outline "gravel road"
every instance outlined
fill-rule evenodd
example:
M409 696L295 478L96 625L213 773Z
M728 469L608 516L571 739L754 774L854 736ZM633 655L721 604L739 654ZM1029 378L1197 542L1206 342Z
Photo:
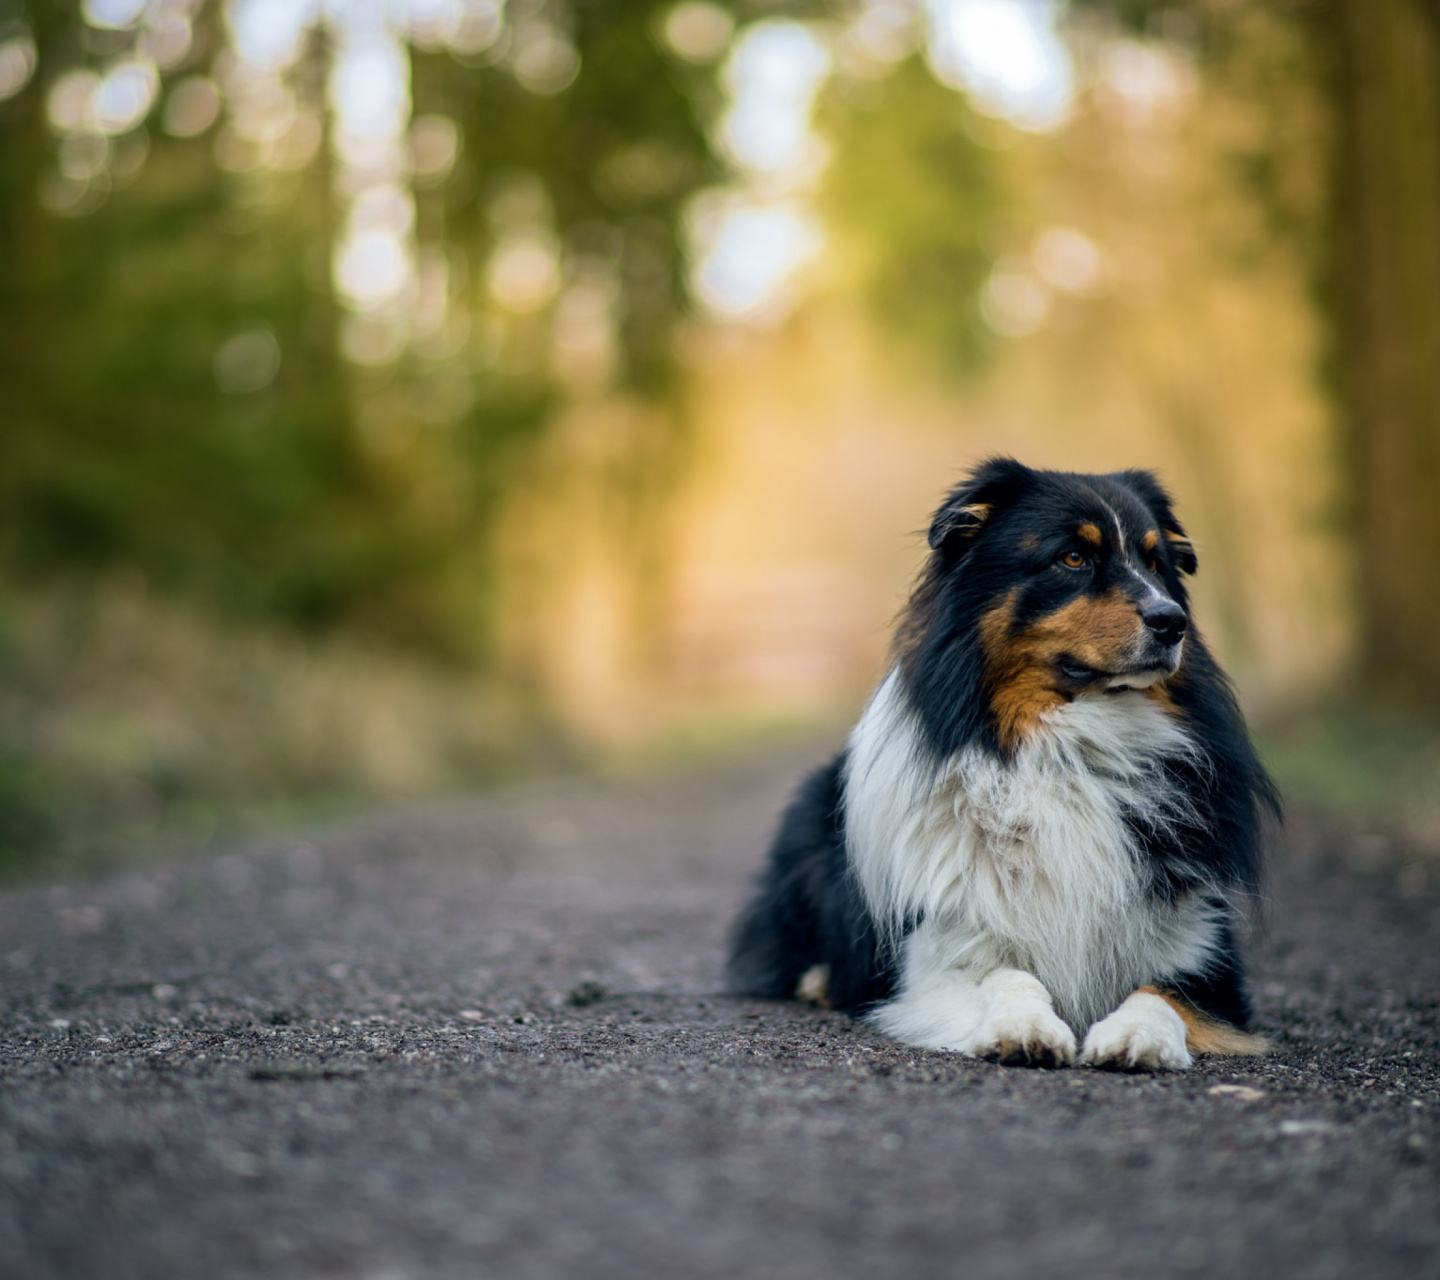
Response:
M806 762L773 754L741 769L642 781L549 783L161 863L92 881L11 889L0 902L0 1276L21 1278L322 1277L386 1280L458 1277L1028 1277L1035 1276L1440 1277L1440 868L1298 817L1278 844L1265 924L1252 947L1260 1021L1278 1047L1267 1061L1209 1061L1190 1073L1147 1077L1006 1068L893 1045L836 1014L717 995L723 934L781 802Z

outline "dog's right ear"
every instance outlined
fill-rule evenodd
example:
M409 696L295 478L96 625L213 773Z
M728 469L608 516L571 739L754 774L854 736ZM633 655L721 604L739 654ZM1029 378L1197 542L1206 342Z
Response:
M1033 480L1033 471L1009 457L994 457L978 465L966 479L950 493L935 515L928 536L929 545L935 552L943 551L957 559L968 551L985 527L1002 507L1010 503Z
M1113 474L1111 478L1125 484L1146 503L1156 520L1165 539L1176 567L1181 574L1192 575L1197 572L1198 562L1193 545L1173 512L1174 500L1153 471L1132 469Z

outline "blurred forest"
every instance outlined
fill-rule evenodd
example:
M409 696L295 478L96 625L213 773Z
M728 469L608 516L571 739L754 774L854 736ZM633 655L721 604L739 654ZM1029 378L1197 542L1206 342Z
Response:
M1163 5L1124 0L835 0L803 4L654 0L0 0L0 862L88 858L335 803L438 793L554 764L701 750L766 732L841 725L882 670L887 629L921 550L912 534L957 471L989 451L1082 470L1155 465L1175 490L1201 552L1199 611L1288 778L1440 848L1432 803L1440 760L1425 722L1440 700L1440 12L1426 0L1193 0Z

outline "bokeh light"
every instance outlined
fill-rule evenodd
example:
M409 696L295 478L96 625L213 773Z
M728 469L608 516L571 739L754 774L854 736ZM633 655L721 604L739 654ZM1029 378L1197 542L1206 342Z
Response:
M1050 311L1051 299L1049 290L1024 264L1007 261L997 266L988 279L981 296L981 310L986 323L998 334L1008 337L1022 337L1034 333L1043 325Z
M163 72L182 66L194 49L194 34L193 25L188 15L182 12L170 12L162 8L149 17L137 40L136 48L138 53Z
M495 47L505 29L503 3L499 0L464 0L458 5L459 16L454 28L446 37L446 43L453 52L464 58L478 58Z
M105 172L108 168L112 148L109 139L99 134L89 133L74 133L62 139L57 157L58 167L62 174L77 181L85 182Z
M847 72L863 77L881 74L914 51L919 40L920 15L916 5L909 0L864 0L842 32L841 52Z
M1172 117L1186 106L1196 91L1196 77L1194 69L1181 48L1139 42L1127 39L1113 39L1104 44L1098 58L1099 100L1102 107L1135 123L1145 123L1159 118Z
M705 193L694 201L686 219L692 259L692 287L699 302L718 318L764 325L776 322L796 300L795 282L802 267L819 253L825 240L819 221L808 211L808 199L824 167L828 152L812 124L816 98L834 67L829 47L814 27L788 20L760 20L741 31L732 44L722 75L730 103L719 125L718 142L735 166L737 177L729 186Z
M459 129L453 120L443 115L431 114L415 118L410 129L410 146L411 166L415 181L420 185L435 185L444 181L451 171L460 152L461 140Z
M747 319L765 325L781 318L795 298L793 286L798 272L823 247L823 232L817 220L792 204L751 204L742 197L718 195L713 203L697 202L691 217L691 235L698 248L699 265L693 278L700 300L720 317L735 320Z
M557 25L543 16L534 16L516 26L510 62L515 77L523 87L533 93L548 96L559 93L573 83L580 71L581 59L573 44Z
M930 29L928 56L935 74L945 83L968 90L976 104L1024 129L1053 130L1067 118L1073 95L1073 74L1068 53L1054 28L1060 7L1051 0L930 0L927 7Z
M720 130L726 151L743 168L778 177L793 175L819 158L821 147L810 125L815 97L833 65L827 48L811 29L800 23L785 21L764 21L747 28L737 40L726 67L725 81L730 94L730 106Z
M316 0L229 0L226 13L232 47L239 58L257 70L277 71L291 65L299 54L303 38L318 16L319 6Z
M540 226L527 226L507 231L499 240L492 254L487 270L487 283L491 296L507 310L522 314L538 311L550 302L558 289L560 277L558 245L552 233Z
M147 0L84 0L82 8L86 22L95 28L119 30L132 27L139 21L146 8Z
M723 54L730 40L734 26L733 18L726 10L705 0L685 0L669 11L664 20L663 33L666 44L677 55L689 62L700 64L713 62Z
M93 70L84 69L69 72L59 77L52 86L47 100L49 121L60 133L76 133L92 129L94 124L93 109L94 98L101 79Z
M159 87L159 77L155 66L147 61L133 60L120 63L112 67L95 87L90 106L92 121L99 132L112 135L127 132L146 118L155 100Z
M1032 255L1036 271L1045 283L1062 292L1078 295L1086 295L1095 292L1102 286L1105 266L1104 257L1098 245L1084 233L1072 227L1054 226L1046 229L1036 238Z
M222 391L233 396L257 392L270 385L279 373L282 361L280 347L274 334L268 327L258 327L234 335L219 348L214 359L214 376Z
M0 102L9 99L19 93L29 82L36 68L37 54L35 43L29 36L14 36L0 43Z

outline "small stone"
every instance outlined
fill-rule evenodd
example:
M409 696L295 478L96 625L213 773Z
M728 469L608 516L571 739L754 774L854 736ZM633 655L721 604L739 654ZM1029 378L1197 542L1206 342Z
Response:
M1206 1092L1212 1095L1229 1096L1241 1101L1253 1101L1261 1099L1265 1096L1263 1091L1250 1086L1235 1084L1219 1084L1211 1087Z
M587 980L580 983L568 993L567 1001L572 1007L581 1008L596 1004L603 1000L608 994L608 989L601 983L591 980Z
M1313 1135L1329 1132L1334 1129L1334 1125L1328 1121L1312 1119L1289 1119L1280 1121L1279 1128L1280 1135L1289 1136Z

